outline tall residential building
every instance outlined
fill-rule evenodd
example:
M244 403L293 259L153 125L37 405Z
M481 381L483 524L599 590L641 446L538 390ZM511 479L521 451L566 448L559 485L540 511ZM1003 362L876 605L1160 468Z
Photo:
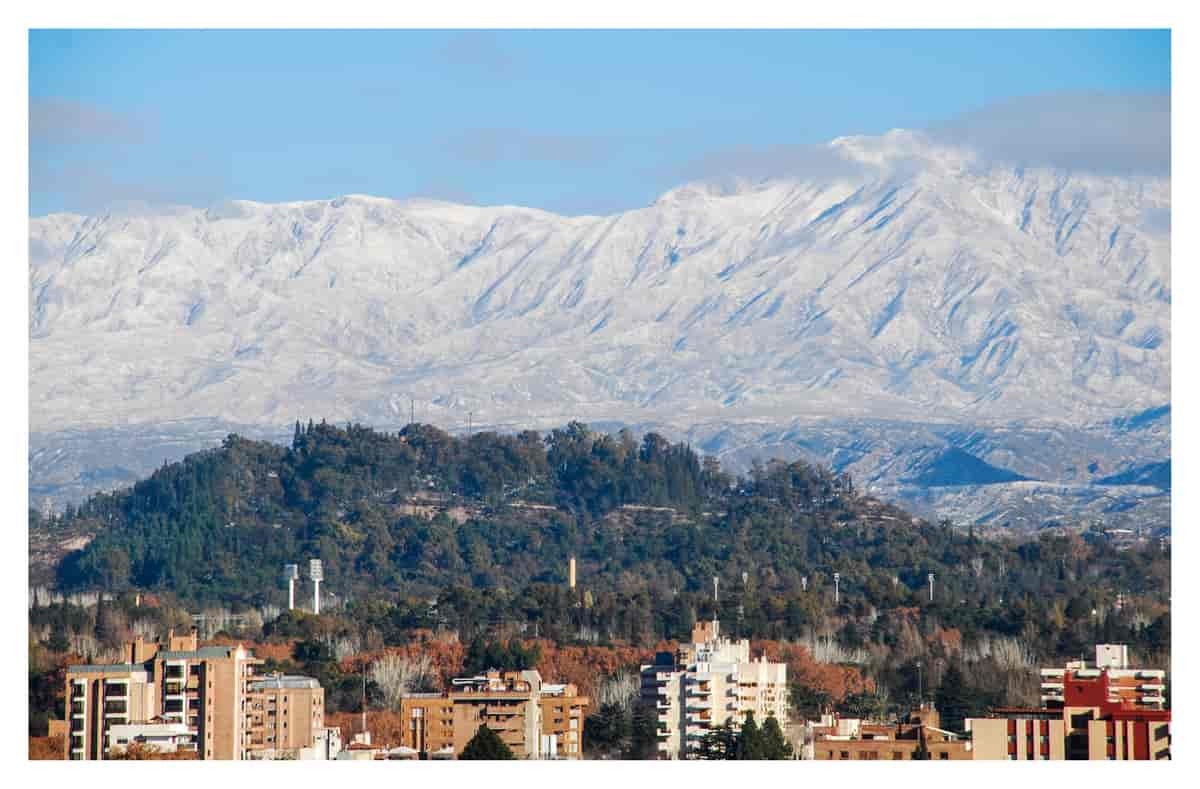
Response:
M584 720L588 701L572 684L544 684L538 671L501 672L493 670L479 676L453 679L448 693L409 694L401 701L401 715L405 723L402 745L430 758L444 758L461 753L483 724L497 733L517 758L581 758Z
M276 674L255 679L249 684L248 709L248 748L261 752L261 758L273 758L279 756L297 758L301 749L312 747L324 728L324 690L316 679L310 677Z
M668 759L687 758L698 750L701 739L711 730L729 722L740 727L747 713L752 712L760 724L773 715L783 728L787 725L788 695L786 664L751 659L749 640L743 639L735 642L720 636L719 621L700 622L694 627L691 644L681 645L676 653L659 652L653 664L641 666L642 701L656 711L658 757Z
M1162 669L1130 668L1126 645L1097 645L1095 665L1080 661L1068 662L1064 668L1042 668L1042 708L1002 708L994 710L989 718L967 720L966 726L975 744L975 759L1039 760L1157 760L1170 758L1170 711L1165 709L1165 673Z
M253 736L266 730L253 724L255 699L273 700L280 713L287 698L288 716L278 716L278 731L287 731L287 746L298 748L312 745L313 731L323 723L323 692L310 687L316 680L307 680L309 688L254 688L254 667L262 663L241 645L200 647L196 630L183 637L168 631L165 643L146 642L141 636L125 644L123 663L110 665L76 665L67 668L66 685L68 732L65 758L72 760L104 759L110 747L159 736L169 737L171 748L196 751L199 759L247 759L251 751L263 747ZM135 724L173 725L170 729L120 728ZM301 678L285 678L294 685Z

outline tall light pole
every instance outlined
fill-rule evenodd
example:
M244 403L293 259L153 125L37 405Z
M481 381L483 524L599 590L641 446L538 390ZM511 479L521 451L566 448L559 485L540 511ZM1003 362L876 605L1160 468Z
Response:
M933 593L934 576L933 572L928 574L929 592L929 601L933 603Z
M322 561L319 559L311 559L309 563L309 576L313 583L313 614L319 614L320 610L320 594L319 592L320 584L323 579L323 572Z
M288 585L288 611L293 610L295 606L295 583L299 576L298 565L294 564L285 564L283 573L283 577Z
M923 688L922 665L922 661L918 660L916 662L918 673L918 701L920 707L923 703Z
M840 604L840 573L836 572L834 573L835 589L835 605Z

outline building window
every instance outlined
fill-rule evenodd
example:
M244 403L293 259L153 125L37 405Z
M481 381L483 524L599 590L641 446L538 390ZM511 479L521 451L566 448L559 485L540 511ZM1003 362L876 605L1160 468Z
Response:
M950 755L946 752L943 752L939 753L939 760L948 760L949 756Z

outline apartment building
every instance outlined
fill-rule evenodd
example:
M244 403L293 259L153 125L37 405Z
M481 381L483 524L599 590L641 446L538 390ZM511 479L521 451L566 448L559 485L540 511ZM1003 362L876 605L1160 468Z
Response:
M188 733L171 734L174 748L195 750L199 759L245 760L251 747L247 710L253 695L251 687L254 667L262 663L241 645L200 647L195 629L187 635L177 636L171 630L163 643L148 642L139 636L124 645L123 663L108 665L76 665L67 668L65 695L67 701L68 729L65 758L72 760L104 759L109 748L128 738L114 732L114 727L138 724L162 724L186 727Z
M248 749L263 752L261 758L298 758L301 749L312 747L324 727L324 690L316 679L304 676L274 674L252 680L249 685L248 705Z
M405 723L402 746L414 750L424 758L446 758L461 752L484 724L494 731L518 758L581 758L583 730L588 698L580 695L573 684L545 684L536 670L503 672L493 670L478 676L453 679L448 693L409 694L401 702L401 715Z
M540 701L541 707L540 715L542 721L540 750L544 758L560 758L577 759L582 757L582 739L588 699L578 695L576 687L572 684L543 684Z
M1127 646L1102 644L1095 647L1096 662L1090 665L1083 661L1068 662L1064 668L1041 668L1043 708L998 708L985 719L968 719L965 724L975 743L976 758L1019 760L1170 760L1170 711L1165 709L1165 671L1130 667Z
M656 712L658 756L665 759L688 758L697 751L701 740L711 730L730 722L738 726L751 711L760 723L773 716L785 728L788 714L786 664L768 662L762 657L751 660L749 640L734 641L721 637L718 620L697 623L693 630L691 644L681 645L676 653L663 652L656 654L655 663L641 666L641 693L643 702L653 706Z
M972 743L951 732L940 728L940 715L932 703L925 703L895 724L872 723L829 715L823 716L821 721L807 726L802 756L809 759L842 761L853 760L884 761L900 761L927 758L933 761L969 760L973 758Z

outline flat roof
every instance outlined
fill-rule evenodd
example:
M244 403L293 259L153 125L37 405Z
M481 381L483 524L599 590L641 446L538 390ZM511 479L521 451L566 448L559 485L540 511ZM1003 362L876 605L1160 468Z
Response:
M210 658L222 658L230 656L238 647L232 646L206 646L193 651L158 651L154 659L171 660L203 659Z
M145 665L141 664L75 664L67 667L67 673L101 673L105 672L120 673L128 673L139 672L145 675L146 671Z
M287 689L319 689L321 685L317 679L305 676L295 675L285 675L283 676L271 676L253 679L249 686L254 690L270 688Z

